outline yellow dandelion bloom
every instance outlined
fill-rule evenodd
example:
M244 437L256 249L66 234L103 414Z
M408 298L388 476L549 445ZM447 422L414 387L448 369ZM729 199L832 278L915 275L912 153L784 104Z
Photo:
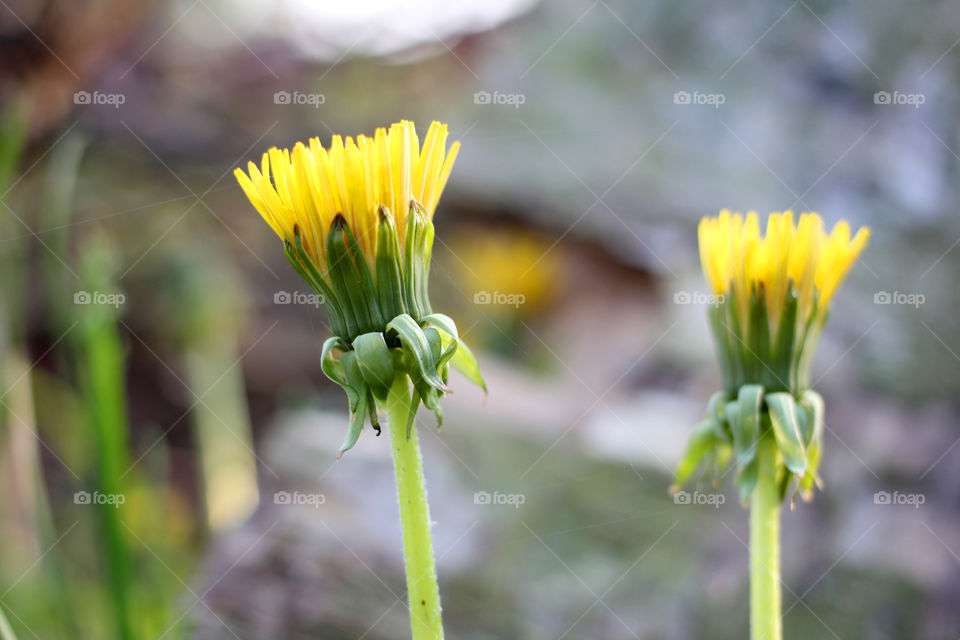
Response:
M440 415L439 398L448 391L447 378L451 366L485 389L475 357L460 339L453 319L432 310L428 283L434 233L432 218L460 147L458 142L447 148L447 126L433 121L421 145L413 122L402 121L367 136L348 137L334 136L327 149L314 137L307 144L297 143L292 150L272 148L263 154L260 166L249 162L247 173L237 168L234 174L250 201L283 242L285 255L298 274L313 288L327 314L333 335L324 344L320 354L323 372L347 391L351 412L350 426L340 453L354 446L366 420L379 431L377 407L385 404L394 381L413 386L411 419L420 403Z
M817 213L802 213L795 222L793 212L774 213L769 216L765 234L761 235L757 214L751 211L744 216L723 209L717 217L704 217L699 226L699 242L702 266L707 279L716 294L733 297L741 320L745 320L751 296L763 289L771 324L776 322L785 297L792 291L798 298L802 317L814 308L826 309L837 287L869 239L869 228L863 227L851 238L850 225L845 221L838 222L829 234L824 229L822 220Z
M755 211L743 215L724 210L715 217L706 217L700 223L698 232L702 268L708 282L721 301L710 313L729 391L751 382L800 392L805 386L809 358L837 287L868 241L869 231L865 226L851 236L850 224L842 220L828 233L818 213L803 213L796 219L792 211L770 214L763 233Z
M737 469L734 478L742 500L763 509L776 509L793 481L795 497L799 494L808 499L819 482L818 469L821 460L824 404L818 393L808 385L810 362L829 311L829 304L838 286L869 239L869 228L861 228L853 235L847 221L840 221L828 233L819 214L803 213L796 219L792 211L771 214L762 233L757 213L743 215L724 210L715 217L704 217L698 229L702 269L718 300L708 311L724 385L710 400L705 418L695 431L677 473L677 487L705 463L717 470L729 462ZM751 530L752 539L760 534Z
M315 136L306 145L299 141L292 150L272 148L263 155L260 167L250 161L247 173L235 169L235 176L251 202L271 228L286 242L294 243L295 231L299 230L305 250L318 265L325 266L325 240L336 217L343 216L368 259L372 260L375 252L380 208L384 207L393 216L397 229L405 228L411 201L416 201L431 220L460 147L457 141L447 150L447 126L438 122L432 122L421 147L413 121L401 121L386 128L378 128L372 137L361 135L350 137L333 136L330 146L326 150ZM401 245L405 237L400 234Z

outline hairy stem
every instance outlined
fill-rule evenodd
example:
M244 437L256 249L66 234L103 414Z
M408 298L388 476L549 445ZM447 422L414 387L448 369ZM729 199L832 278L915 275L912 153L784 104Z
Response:
M409 439L406 432L411 400L407 375L399 374L395 379L389 393L386 408L394 462L402 528L408 598L413 640L443 640L440 601L431 535L428 504L416 428L411 429Z
M779 524L780 498L776 480L777 447L772 436L769 432L761 436L758 447L758 479L750 500L750 627L752 640L782 640L779 540Z

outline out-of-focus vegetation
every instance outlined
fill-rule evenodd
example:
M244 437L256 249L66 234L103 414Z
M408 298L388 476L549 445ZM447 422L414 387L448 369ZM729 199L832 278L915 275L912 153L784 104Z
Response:
M948 3L679 4L486 2L385 9L376 3L332 9L315 3L8 0L0 9L0 355L0 607L18 638L398 638L407 633L397 517L387 443L366 432L357 447L335 464L346 412L342 395L319 370L319 347L330 331L271 234L237 189L230 172L270 146L363 131L404 118L446 121L463 147L438 215L432 290L436 309L449 311L482 360L490 398L456 378L443 432L425 415L421 424L448 635L457 638L741 638L746 635L746 516L725 483L720 507L676 504L666 493L675 460L718 380L702 305L681 303L706 290L697 266L695 223L718 209L812 210L873 227L872 243L839 293L813 372L828 407L823 493L784 516L784 606L789 637L954 638L960 635L958 408L958 239L957 10ZM484 504L483 494L508 496L510 504Z

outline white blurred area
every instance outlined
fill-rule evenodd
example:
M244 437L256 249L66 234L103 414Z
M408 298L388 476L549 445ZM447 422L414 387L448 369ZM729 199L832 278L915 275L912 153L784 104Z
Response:
M192 41L192 45L204 48L216 48L241 44L249 48L256 42L273 39L295 49L304 58L334 62L349 55L385 56L401 52L428 55L436 50L444 51L460 37L489 30L530 10L538 0L469 0L454 2L447 0L417 0L406 2L391 0L361 0L342 2L318 0L202 0L182 0L171 5L171 21L182 22L179 35Z

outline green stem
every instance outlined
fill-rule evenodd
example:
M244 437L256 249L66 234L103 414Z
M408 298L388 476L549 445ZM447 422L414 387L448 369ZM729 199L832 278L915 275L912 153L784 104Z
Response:
M411 399L408 377L404 374L397 374L389 392L386 409L394 461L402 528L408 598L413 640L442 640L444 636L442 627L440 599L430 529L430 518L416 428L411 429L410 438L406 435Z
M782 639L779 540L779 523L780 497L776 480L777 448L772 435L768 432L759 439L757 454L758 460L758 479L750 503L750 624L752 640L778 640Z

